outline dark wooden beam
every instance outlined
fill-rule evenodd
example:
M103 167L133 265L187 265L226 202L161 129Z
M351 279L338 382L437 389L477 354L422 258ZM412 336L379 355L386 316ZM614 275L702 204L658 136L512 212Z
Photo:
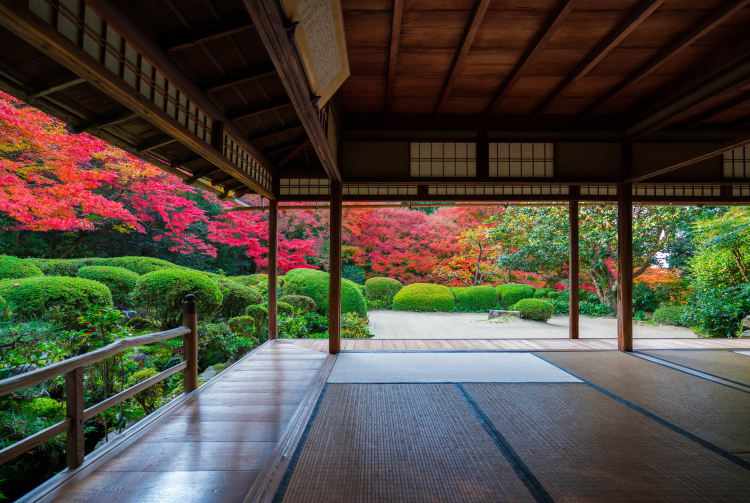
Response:
M283 158L280 161L276 163L277 167L281 167L287 164L291 160L301 153L304 149L308 147L310 143L308 138L306 139L297 146Z
M698 115L689 120L690 126L691 129L717 116L734 108L750 101L750 91L746 91L714 108L710 109L705 112Z
M277 338L277 300L278 296L277 292L278 254L278 200L269 200L268 247L268 339L273 339Z
M384 108L385 112L388 114L392 111L394 90L399 49L404 6L404 0L393 0L393 8L391 28L391 34L389 44L388 65L387 69Z
M272 137L279 134L288 132L298 128L303 127L301 123L295 120L294 122L281 125L253 135L250 135L249 138L252 141L256 141L267 138Z
M178 141L174 138L168 137L160 137L155 139L145 142L136 146L136 150L139 152L146 152Z
M201 169L196 171L187 179L185 181L188 185L192 185L200 179L211 175L220 173L221 171L213 167L209 167Z
M138 117L139 115L129 110L108 116L102 117L93 121L86 122L73 126L76 131L81 132L89 132L95 130L114 126Z
M332 181L330 191L330 217L329 222L330 239L329 278L329 353L336 354L340 352L341 324L341 290L342 256L342 184L337 181Z
M229 116L229 120L234 121L239 121L249 119L261 114L277 110L291 106L292 103L285 97L279 97L268 102L252 106L234 113Z
M677 170L712 158L734 149L750 143L750 137L744 137L732 142L728 142L710 151L700 155L689 158L685 160L660 169L655 170L650 172L632 176L625 178L625 183L639 183Z
M532 116L538 116L546 109L548 105L571 88L574 84L587 75L617 46L658 8L663 4L665 0L644 0L631 10L616 28L590 52L578 66L550 93L545 97L532 113Z
M706 80L701 85L678 97L661 108L656 110L629 127L626 131L626 138L633 138L637 136L650 134L670 124L678 119L681 114L688 112L705 101L735 86L745 83L750 77L750 56L747 59L722 73Z
M750 0L729 0L706 17L680 35L655 55L629 74L621 81L584 110L583 115L589 115L618 95L625 89L638 82L659 68L676 55L700 38L708 33L745 7L750 4Z
M341 176L337 163L337 153L332 151L329 145L326 128L321 122L318 109L312 102L312 95L306 75L293 44L289 40L288 33L285 28L285 20L277 0L243 0L244 5L250 14L259 36L262 41L295 110L325 171L332 180L340 180Z
M86 80L82 78L77 78L56 85L46 86L36 91L32 91L27 95L31 99L39 98L51 94L82 84L86 82Z
M229 123L224 111L218 108L177 65L172 57L158 46L156 42L145 35L136 22L129 17L116 5L110 0L87 0L86 4L113 29L126 39L130 45L151 62L172 83L184 93L188 95L193 102L207 114L215 120L224 122L226 131L240 146L257 160L259 164L269 172L273 171L274 167L270 160L264 156L262 152L245 139L245 135L238 129ZM273 197L270 193L237 167L230 163L218 152L213 152L222 160L208 161L220 167L226 166L232 175L247 182L248 186L258 193L268 197ZM138 113L149 121L148 114Z
M245 71L232 73L216 80L206 82L199 87L205 92L216 92L271 76L276 75L275 69L270 65L264 65Z
M569 314L569 338L574 339L579 339L579 205L578 201L572 200L569 203Z
M632 304L633 282L632 235L633 218L632 213L633 207L632 184L628 183L618 184L618 213L617 222L618 226L617 235L618 254L617 303L618 327L618 349L622 351L633 352Z
M297 147L307 139L303 136L291 140L277 145L272 146L265 150L267 155L274 155L288 150Z
M489 115L496 106L505 98L507 94L516 83L520 75L526 67L534 58L543 47L550 37L565 19L572 9L573 5L572 0L561 0L556 9L541 29L536 35L514 67L501 84L490 103L483 112L484 117Z
M477 0L471 17L465 32L456 52L447 77L442 89L441 94L434 112L434 116L438 117L442 112L449 97L456 79L460 74L468 54L490 4L492 0Z
M190 156L180 159L174 161L169 164L174 168L182 167L183 166L191 162L192 162L202 158L202 157L193 155L194 156Z
M163 44L164 49L168 51L177 51L187 49L208 42L230 36L253 28L253 24L247 19L232 22L222 26L216 27L210 29L200 30L184 35L179 39Z

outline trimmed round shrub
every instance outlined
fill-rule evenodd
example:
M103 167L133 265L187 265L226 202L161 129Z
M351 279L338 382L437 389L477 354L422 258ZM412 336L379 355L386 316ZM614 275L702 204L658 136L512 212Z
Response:
M306 296L300 295L287 295L280 297L279 302L283 302L291 305L295 309L303 313L315 312L317 307L315 301L311 298Z
M653 314L652 321L659 324L665 325L680 326L684 325L682 319L685 308L681 306L670 305L672 306L664 306L656 309Z
M258 331L262 329L267 323L268 317L268 310L266 306L262 305L251 305L246 308L245 313L248 316L252 317L254 321L255 330Z
M552 298L556 295L553 295L558 291L552 288L539 288L534 291L533 298Z
M256 327L255 319L251 316L244 315L246 316L239 316L228 319L228 323L230 329L235 335L243 337L252 337Z
M411 311L440 312L452 311L455 303L454 297L449 288L443 285L423 283L415 283L404 287L394 296L393 305L394 310Z
M6 255L0 255L0 279L9 279L33 277L43 276L42 270L33 264L23 259Z
M281 301L277 301L277 315L290 316L294 314L294 308L291 304Z
M222 304L222 295L218 286L204 274L187 269L163 269L146 274L140 277L132 294L132 299L135 307L139 313L146 314L151 318L159 321L163 329L179 326L184 297L188 294L195 294L199 319L211 319Z
M455 306L458 311L465 312L478 312L487 311L495 307L498 303L497 294L494 287L484 285L482 286L459 287L449 288L455 299Z
M223 297L219 312L221 316L227 319L242 315L248 305L261 304L263 300L260 294L253 288L244 285L240 283L227 278L220 278L217 283Z
M513 306L519 301L523 299L532 298L534 295L534 288L529 285L523 284L504 284L496 287L496 289L500 302L505 306L509 308Z
M55 319L61 321L67 327L76 327L78 323L77 317L94 307L112 306L112 297L110 291L105 285L99 282L82 278L42 276L28 278L4 280L0 282L0 294L8 303L15 319L25 321L37 318L46 318L54 307Z
M125 307L130 305L129 295L134 288L138 280L139 275L129 270L123 268L111 266L84 266L77 270L77 276L83 278L98 281L106 285L111 292L114 304L119 307Z
M303 295L313 299L317 307L318 313L327 314L329 309L329 273L320 270L299 268L291 270L286 273L282 288L282 295ZM341 278L341 313L354 312L363 318L367 318L367 308L365 298L356 284L349 280Z
M77 272L81 267L95 265L107 265L100 261L107 260L100 258L59 259L29 258L28 261L40 268L45 275L54 276L65 276L76 277Z
M8 315L9 314L7 302L5 300L1 295L0 297L0 319L5 319Z
M514 305L513 309L516 311L520 311L521 318L539 321L546 321L552 317L554 309L553 305L551 302L541 299L526 298L519 301Z
M392 302L394 297L402 288L402 284L396 279L385 277L373 277L365 281L364 285L367 298L372 301L381 301L387 303L389 306Z
M167 269L187 269L165 260L151 257L127 256L121 257L114 257L95 260L98 262L103 260L104 264L94 264L97 265L109 265L117 267L121 267L129 270L141 275L147 274L155 271Z

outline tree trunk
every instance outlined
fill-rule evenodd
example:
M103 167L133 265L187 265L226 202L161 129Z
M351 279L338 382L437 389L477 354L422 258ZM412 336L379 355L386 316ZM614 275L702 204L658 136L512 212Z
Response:
M89 234L88 232L82 231L70 245L65 249L62 252L57 258L63 259L69 256L84 240Z

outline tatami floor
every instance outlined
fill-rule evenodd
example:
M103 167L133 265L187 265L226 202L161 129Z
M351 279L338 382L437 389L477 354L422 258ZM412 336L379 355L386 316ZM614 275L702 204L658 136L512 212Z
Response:
M270 341L202 387L197 394L147 423L108 452L102 452L75 473L64 473L29 496L29 501L224 501L467 501L740 501L750 495L750 340L713 340L711 347L684 347L666 342L628 354L612 350L575 345L562 349L443 347L435 352L430 346L347 350L335 357L316 350L306 341Z

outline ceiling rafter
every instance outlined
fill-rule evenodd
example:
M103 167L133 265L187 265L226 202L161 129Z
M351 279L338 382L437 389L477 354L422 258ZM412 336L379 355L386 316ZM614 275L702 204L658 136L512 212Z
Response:
M664 48L614 86L585 109L582 115L589 115L618 95L624 90L652 73L676 55L700 38L708 33L749 4L750 0L729 0L706 17L680 35Z
M696 116L689 121L691 129L725 112L745 103L750 102L750 91L746 91L732 99L729 100L716 107L710 109Z
M305 139L296 147L284 157L276 163L277 167L280 167L285 165L297 156L303 151L307 148L310 143L309 139Z
M501 84L490 103L483 112L484 117L489 115L494 108L505 98L507 94L512 88L525 68L534 58L543 47L547 41L568 15L572 9L573 5L573 0L562 0L553 13L531 42L522 56L508 75Z
M404 4L404 0L394 0L393 5L393 12L391 30L391 35L389 45L388 67L387 71L386 86L385 101L384 105L386 113L390 113L393 106L393 99L400 40L403 16Z
M294 122L283 124L280 126L260 132L249 137L249 141L257 141L262 139L266 139L275 135L291 131L298 128L302 127L302 124L298 121L294 121Z
M204 83L200 86L202 91L210 93L216 92L271 76L276 75L275 70L272 65L266 65L254 68L247 71L229 74L218 79Z
M579 65L551 92L541 102L531 114L535 117L539 115L556 99L562 95L581 79L587 75L615 48L631 33L656 10L663 4L665 0L644 0L631 10L617 27L589 53Z
M445 82L443 86L439 100L434 112L434 116L437 117L441 114L454 85L455 81L462 69L469 51L478 32L482 22L492 0L477 0L472 14L463 37L458 47L449 72Z
M243 120L254 117L264 113L269 112L290 106L291 106L291 101L286 96L274 99L273 99L268 102L252 106L246 109L233 114L228 118L232 121L236 121Z
M184 35L178 39L164 44L163 49L172 52L187 49L193 47L212 41L227 37L253 28L252 22L248 19L243 19L226 24L215 28L200 30Z

